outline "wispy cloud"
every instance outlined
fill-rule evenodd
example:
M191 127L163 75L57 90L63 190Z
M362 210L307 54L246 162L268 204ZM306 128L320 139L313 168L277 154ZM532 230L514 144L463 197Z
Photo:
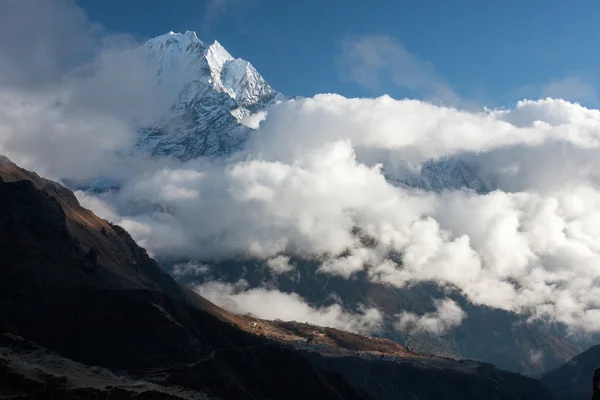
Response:
M369 89L376 91L381 90L385 79L390 79L392 84L409 90L430 99L452 104L459 102L459 97L445 80L437 74L432 63L421 59L407 50L402 43L387 35L367 35L362 37L348 38L344 41L342 53L342 70L343 76Z
M588 80L573 73L562 78L558 78L539 84L530 84L521 86L509 92L506 97L510 99L520 99L527 98L531 99L548 98L564 99L573 102L577 102L589 105L598 105L598 96L595 86Z
M541 86L541 95L544 97L560 98L571 101L587 102L597 104L598 99L595 87L591 83L586 81L582 78L575 76L569 76L562 79L549 82Z
M241 7L251 0L205 0L206 5L204 17L202 23L202 32L206 34L211 31L214 26L221 18L226 16L233 12L237 13L237 22L239 30L244 30L241 24L240 11Z
M68 70L83 63L98 47L97 34L101 28L96 24L91 23L81 9L68 0L39 1L31 0L21 0L0 3L0 37L4 38L0 43L0 86L39 87L59 79Z

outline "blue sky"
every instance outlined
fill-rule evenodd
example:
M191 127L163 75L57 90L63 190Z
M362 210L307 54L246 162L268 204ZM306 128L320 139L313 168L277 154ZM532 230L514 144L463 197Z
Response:
M596 18L600 13L600 1L584 0L569 2L556 0L498 1L463 0L452 2L439 0L403 1L316 0L292 1L266 0L146 0L142 7L138 1L103 0L77 0L90 19L99 22L111 32L128 32L141 40L170 31L195 30L203 41L219 40L233 55L251 61L272 86L285 94L309 96L317 93L334 92L349 96L374 96L386 93L396 98L409 97L466 102L491 106L507 106L519 99L546 96L561 97L593 106L598 104L596 92L600 62L599 42L600 28Z

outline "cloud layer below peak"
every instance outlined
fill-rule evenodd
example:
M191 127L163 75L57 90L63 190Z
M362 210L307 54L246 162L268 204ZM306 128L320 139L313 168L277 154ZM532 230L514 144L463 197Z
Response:
M290 256L323 260L318 273L351 277L363 270L372 281L403 287L416 282L431 281L460 290L472 302L566 323L574 329L600 330L596 313L600 312L599 271L600 251L598 171L600 127L600 112L560 100L523 101L513 109L473 113L412 100L376 99L348 99L335 95L321 95L272 107L244 151L226 160L201 160L169 165L148 163L140 174L134 172L124 180L121 192L101 198L134 236L158 256L207 260L240 257L280 260ZM426 191L392 183L388 178L394 176L397 182L418 173L423 164L433 158L463 163L493 189L488 194L465 190ZM141 203L161 204L141 213ZM293 269L286 264L280 273Z

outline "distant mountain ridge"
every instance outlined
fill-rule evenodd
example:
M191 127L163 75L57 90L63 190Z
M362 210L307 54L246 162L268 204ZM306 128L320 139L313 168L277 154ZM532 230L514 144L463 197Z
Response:
M296 267L292 274L273 274L265 261L231 259L215 263L208 260L201 260L202 264L208 270L198 275L174 275L182 284L195 287L212 281L234 283L242 281L251 289L273 287L284 293L300 295L307 303L316 308L327 307L336 303L341 304L350 311L359 312L362 304L377 308L384 316L378 336L390 339L416 352L434 354L457 359L466 358L493 363L500 368L536 376L563 363L580 352L583 346L568 335L563 327L528 321L525 316L503 310L471 304L461 293L449 293L432 283L420 284L402 288L372 282L359 274L355 279L318 274L319 261L293 258L290 262ZM422 315L435 311L433 299L450 298L459 304L467 316L460 325L440 335L426 332L399 331L394 325L397 321L396 315L404 311ZM162 261L163 269L173 272L173 264ZM533 356L537 354L544 354L538 358Z
M474 191L479 194L484 194L491 191L491 187L473 172L465 162L458 159L450 158L445 159L427 161L423 164L418 174L406 174L406 176L398 177L391 174L386 174L386 179L391 183L398 186L421 189L430 191L439 192L446 190L454 190L469 189Z
M593 377L596 369L600 367L600 345L596 345L581 353L554 370L549 372L542 377L541 381L551 392L555 396L556 400L588 400L592 398Z

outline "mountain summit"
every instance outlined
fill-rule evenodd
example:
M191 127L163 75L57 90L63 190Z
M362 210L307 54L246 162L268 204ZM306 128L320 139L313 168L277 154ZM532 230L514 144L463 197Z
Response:
M232 56L217 40L209 46L201 41L193 31L187 31L183 34L171 32L154 38L133 51L144 60L150 74L156 77L159 90L168 108L154 126L141 129L138 147L155 156L170 156L185 160L203 156L225 155L240 149L252 129L242 123L244 118L259 111L276 102L285 99L283 95L273 89L249 62Z

